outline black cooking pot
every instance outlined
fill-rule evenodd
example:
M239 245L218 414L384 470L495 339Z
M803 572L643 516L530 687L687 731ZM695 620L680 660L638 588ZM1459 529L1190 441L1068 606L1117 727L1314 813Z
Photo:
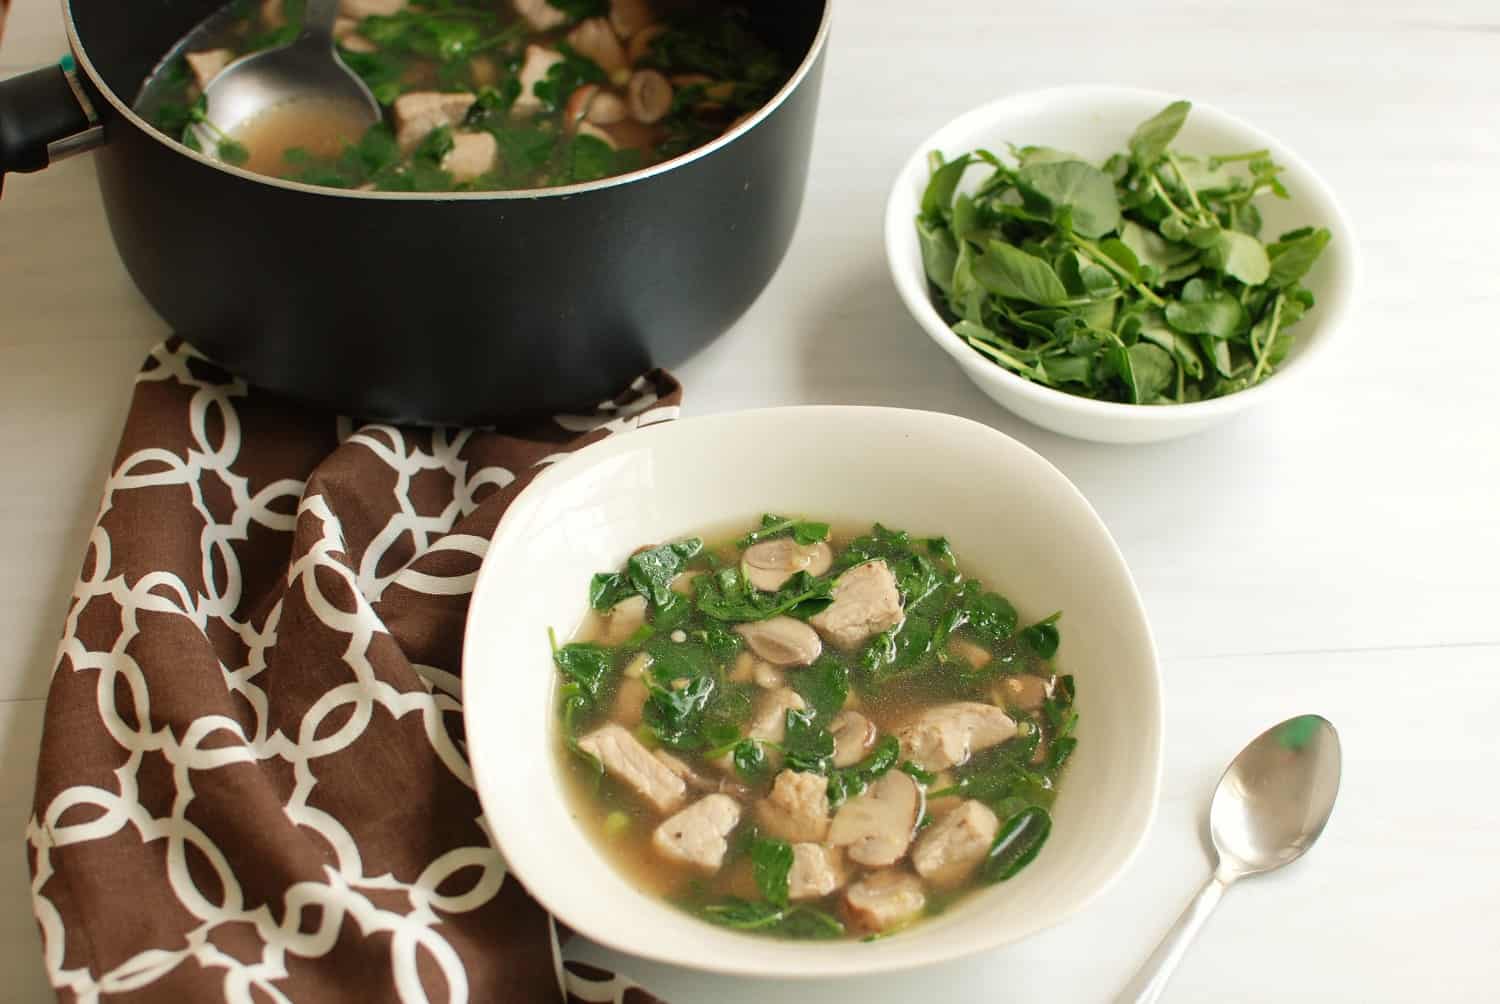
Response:
M758 297L786 253L802 203L828 31L830 0L759 0L749 5L754 29L798 68L786 86L748 122L712 143L666 164L591 184L516 193L360 193L319 188L260 176L212 160L157 132L129 107L154 65L192 28L222 5L223 0L66 0L64 11L75 60L0 83L0 172L38 170L60 156L103 141L96 165L104 203L120 256L141 291L172 327L209 355L255 384L355 413L397 419L472 422L596 403L654 364L674 365L722 333Z

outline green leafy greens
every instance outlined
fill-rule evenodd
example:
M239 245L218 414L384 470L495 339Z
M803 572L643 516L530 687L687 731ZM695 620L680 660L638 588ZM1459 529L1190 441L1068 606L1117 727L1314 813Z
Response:
M1138 126L1124 151L1097 167L1067 152L1041 147L1011 147L1012 164L983 149L946 161L936 153L916 224L925 271L955 333L977 352L1034 383L1099 400L1139 404L1187 403L1222 396L1256 385L1277 370L1293 346L1290 328L1314 306L1313 294L1300 283L1332 238L1326 229L1300 228L1267 245L1260 239L1259 195L1288 198L1278 167L1262 150L1202 158L1176 152L1171 147L1191 108L1180 100ZM966 171L982 164L991 172L970 195L961 189Z

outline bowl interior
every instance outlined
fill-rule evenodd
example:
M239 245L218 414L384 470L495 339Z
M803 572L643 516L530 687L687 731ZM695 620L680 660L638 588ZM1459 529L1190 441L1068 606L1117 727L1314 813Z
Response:
M491 829L512 871L556 917L597 941L637 955L700 968L766 976L819 976L902 968L961 955L1017 938L1062 920L1108 884L1134 853L1155 810L1161 741L1160 690L1154 650L1140 601L1119 552L1094 512L1065 478L1039 456L992 429L951 416L876 408L789 408L688 420L612 438L558 463L515 501L493 539L473 597L464 660L465 715L471 761ZM803 944L770 940L715 928L637 891L600 854L570 816L555 755L554 679L546 628L565 636L585 613L587 581L594 572L618 566L635 547L739 520L750 522L765 511L807 514L855 524L880 521L916 532L948 535L960 558L1032 619L1063 610L1060 666L1077 677L1080 743L1056 805L1054 835L1037 861L1022 874L895 938L873 943Z
M1003 99L964 114L937 131L918 148L899 174L887 206L885 238L893 277L904 302L924 328L976 379L1002 383L1018 394L1119 419L1168 422L1196 411L1237 409L1290 375L1304 371L1310 358L1325 351L1351 308L1357 277L1356 240L1352 225L1326 183L1302 160L1273 137L1219 109L1196 102L1172 148L1192 154L1207 155L1267 149L1286 170L1281 177L1292 198L1261 197L1256 204L1263 216L1262 238L1268 242L1299 226L1325 226L1334 238L1303 282L1317 297L1317 306L1294 328L1297 342L1274 377L1246 391L1205 402L1156 408L1093 401L1034 384L981 357L951 331L931 302L914 223L929 174L926 158L932 150L951 158L981 147L1003 156L1008 144L1049 146L1071 152L1095 164L1125 147L1135 126L1179 97L1163 92L1112 87L1078 86L1026 93ZM966 173L964 188L972 192L988 171L977 166Z

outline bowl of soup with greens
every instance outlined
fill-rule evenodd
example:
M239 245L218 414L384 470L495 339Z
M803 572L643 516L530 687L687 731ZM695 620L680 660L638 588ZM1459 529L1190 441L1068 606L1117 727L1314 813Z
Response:
M611 437L553 465L514 501L497 530L475 588L464 660L465 719L476 784L494 837L515 878L569 927L625 952L688 966L771 977L865 973L950 959L1025 936L1079 910L1126 866L1153 816L1161 756L1160 686L1150 633L1128 572L1105 528L1080 494L1045 460L996 431L950 416L876 408L791 408L676 422Z

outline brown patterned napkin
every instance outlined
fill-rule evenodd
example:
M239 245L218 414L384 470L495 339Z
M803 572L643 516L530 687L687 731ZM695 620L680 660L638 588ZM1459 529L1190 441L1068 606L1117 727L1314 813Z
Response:
M368 426L251 390L175 339L152 351L144 366L68 615L48 700L29 843L35 907L51 979L65 1001L556 1001L564 978L572 1001L654 1001L625 980L574 964L565 972L545 914L511 877L487 837L465 755L458 674L466 605L486 545L505 507L547 462L608 435L675 418L682 391L671 375L654 371L590 415L562 416L505 431Z

